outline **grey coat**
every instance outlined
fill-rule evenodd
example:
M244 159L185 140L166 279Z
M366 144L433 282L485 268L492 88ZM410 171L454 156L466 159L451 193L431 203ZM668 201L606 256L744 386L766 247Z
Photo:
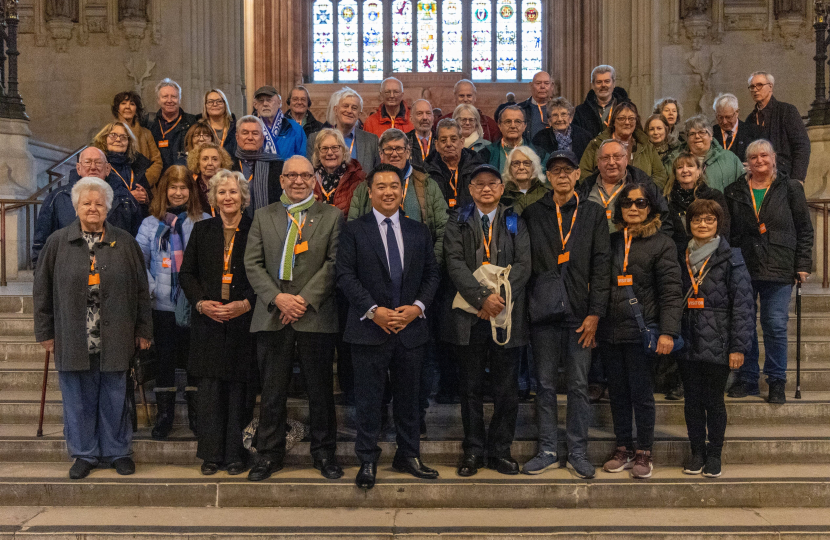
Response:
M282 203L275 203L256 211L249 234L245 254L245 264L248 280L257 296L250 332L281 330L285 326L280 320L280 310L272 303L279 292L302 296L308 306L305 314L296 322L291 325L296 331L305 332L336 333L338 329L338 313L334 294L336 273L335 264L339 233L344 218L339 208L316 201L308 210L301 240L308 243L308 250L296 256L293 271L293 281L279 280L279 268L288 227L288 218L286 210Z
M57 371L82 371L90 369L86 327L87 309L86 304L90 263L88 245L81 233L80 221L76 219L73 223L51 235L41 253L34 280L34 312L35 334L37 342L55 339L54 359ZM99 242L94 249L101 278L100 286L101 340L101 371L108 372L126 371L134 354L136 337L152 339L151 306L148 283L142 252L136 240L126 231L107 223L105 227L104 242Z
M367 174L380 164L380 157L378 145L379 140L377 136L358 128L355 131L356 159ZM307 156L310 161L312 157L316 138L318 131L308 136L307 147Z

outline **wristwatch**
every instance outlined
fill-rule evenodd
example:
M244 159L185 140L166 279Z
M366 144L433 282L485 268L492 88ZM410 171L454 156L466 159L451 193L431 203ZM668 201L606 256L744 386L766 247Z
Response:
M373 320L377 309L377 306L375 306L367 312L366 316L368 320Z

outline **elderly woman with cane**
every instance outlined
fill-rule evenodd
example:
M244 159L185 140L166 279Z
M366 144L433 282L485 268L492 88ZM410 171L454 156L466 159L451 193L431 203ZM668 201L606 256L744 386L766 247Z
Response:
M147 277L140 248L130 233L105 222L113 197L112 187L98 178L87 177L77 181L70 195L79 219L51 235L47 241L38 263L34 284L35 339L48 351L54 351L63 402L64 432L69 453L75 460L68 475L73 479L85 478L100 462L109 463L121 476L134 473L135 465L131 457L132 428L125 395L127 372L136 348L148 349L152 335L151 311Z

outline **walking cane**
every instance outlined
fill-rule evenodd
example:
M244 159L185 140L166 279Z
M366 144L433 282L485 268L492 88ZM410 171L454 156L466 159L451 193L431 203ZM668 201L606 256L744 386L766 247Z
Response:
M796 306L797 328L797 339L796 362L797 366L795 399L801 399L800 376L801 352L801 334L802 312L802 284L799 279L796 286Z
M43 427L45 403L48 376L50 353L47 349L45 356L45 361L42 385L42 392L40 404L39 422L36 437L43 437Z

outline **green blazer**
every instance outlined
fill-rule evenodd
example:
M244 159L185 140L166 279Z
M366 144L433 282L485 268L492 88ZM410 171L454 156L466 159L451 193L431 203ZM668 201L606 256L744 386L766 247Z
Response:
M279 280L279 267L288 228L288 215L282 203L274 203L255 212L245 253L245 265L248 279L256 294L257 299L250 330L252 332L281 330L285 326L280 320L280 311L273 302L276 296L281 293L299 295L307 302L307 311L297 322L290 324L295 330L303 332L334 333L338 332L338 318L335 297L335 264L339 233L343 219L342 212L335 207L315 201L308 211L301 239L308 242L308 250L296 255L292 281Z

